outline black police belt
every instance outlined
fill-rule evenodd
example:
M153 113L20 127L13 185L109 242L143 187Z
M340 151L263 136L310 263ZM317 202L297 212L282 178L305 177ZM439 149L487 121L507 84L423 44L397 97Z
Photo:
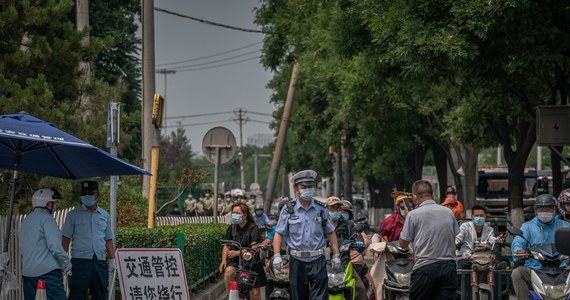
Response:
M324 254L324 249L321 249L309 251L302 251L291 249L290 248L289 252L291 256L301 258L305 258L319 256Z

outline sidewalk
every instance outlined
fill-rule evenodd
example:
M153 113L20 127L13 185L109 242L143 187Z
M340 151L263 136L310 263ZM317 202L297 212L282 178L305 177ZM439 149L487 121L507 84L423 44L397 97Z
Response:
M222 299L222 295L225 293L224 281L222 277L220 280L211 285L205 290L196 295L192 295L191 298L193 300L217 300Z

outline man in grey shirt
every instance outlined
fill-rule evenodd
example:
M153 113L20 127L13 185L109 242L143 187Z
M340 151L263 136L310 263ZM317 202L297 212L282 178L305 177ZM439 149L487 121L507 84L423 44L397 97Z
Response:
M410 284L410 299L455 299L457 280L455 256L455 236L460 232L457 223L451 210L436 203L433 199L433 191L430 182L425 180L418 180L413 184L412 191L416 208L407 214L400 238L400 247L406 250L412 242L415 253L415 261Z

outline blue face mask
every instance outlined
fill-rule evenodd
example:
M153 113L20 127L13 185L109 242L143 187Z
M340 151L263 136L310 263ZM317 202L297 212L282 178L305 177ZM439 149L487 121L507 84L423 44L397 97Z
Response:
M342 214L343 219L345 220L349 220L349 214Z
M260 216L259 217L263 215L263 211L258 210L256 211L255 212L256 216Z
M480 226L484 225L486 218L484 217L474 217L473 220L474 225L479 226Z
M85 196L81 196L81 200L84 206L85 205L86 207L90 207L94 205L96 201L94 195L83 195Z
M314 195L314 188L309 188L305 189L300 189L300 197L304 199L305 200L310 200Z
M242 214L238 214L232 213L231 218L232 224L241 224L243 219L243 215Z
M405 211L402 209L400 209L399 212L400 216L405 217Z
M338 211L329 211L329 216L330 216L332 220L336 220L340 219L341 215L342 214Z

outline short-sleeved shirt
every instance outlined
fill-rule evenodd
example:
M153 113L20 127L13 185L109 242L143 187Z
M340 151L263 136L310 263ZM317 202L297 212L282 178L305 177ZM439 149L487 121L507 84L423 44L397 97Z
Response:
M195 209L196 200L192 198L193 199L188 198L190 199L186 199L184 203L184 207L186 211L193 211L194 207Z
M62 231L63 236L71 239L72 245L72 258L91 259L96 255L98 260L106 260L106 241L114 239L109 215L106 211L99 207L92 212L83 205L73 210L67 216Z
M67 255L62 246L61 241L61 233L52 215L47 212L42 208L36 208L33 212L26 217L22 222L19 234L20 238L20 251L22 255L22 275L28 277L37 277L58 269L63 270L69 263Z
M244 227L234 224L229 226L226 232L225 239L235 241L240 243L242 247L251 247L254 242L259 244L262 240L262 237L257 225L251 222L247 222ZM229 260L230 263L237 263L239 259L235 257ZM229 250L238 250L238 247L232 246Z
M286 241L289 248L302 251L311 251L321 249L325 247L325 235L334 232L335 228L324 204L313 199L307 210L303 207L298 199L294 199L293 213L289 214L285 205L281 211L277 227L276 232L287 237ZM316 257L308 257L296 258L299 260L307 262L313 261L319 258L317 255ZM325 226L323 226L323 219L325 222Z
M440 261L455 260L456 254L455 237L459 232L459 228L455 218L451 210L436 203L432 200L426 200L420 204L417 208L408 213L400 237L402 239L413 243L416 259L413 270L415 270L423 266Z

